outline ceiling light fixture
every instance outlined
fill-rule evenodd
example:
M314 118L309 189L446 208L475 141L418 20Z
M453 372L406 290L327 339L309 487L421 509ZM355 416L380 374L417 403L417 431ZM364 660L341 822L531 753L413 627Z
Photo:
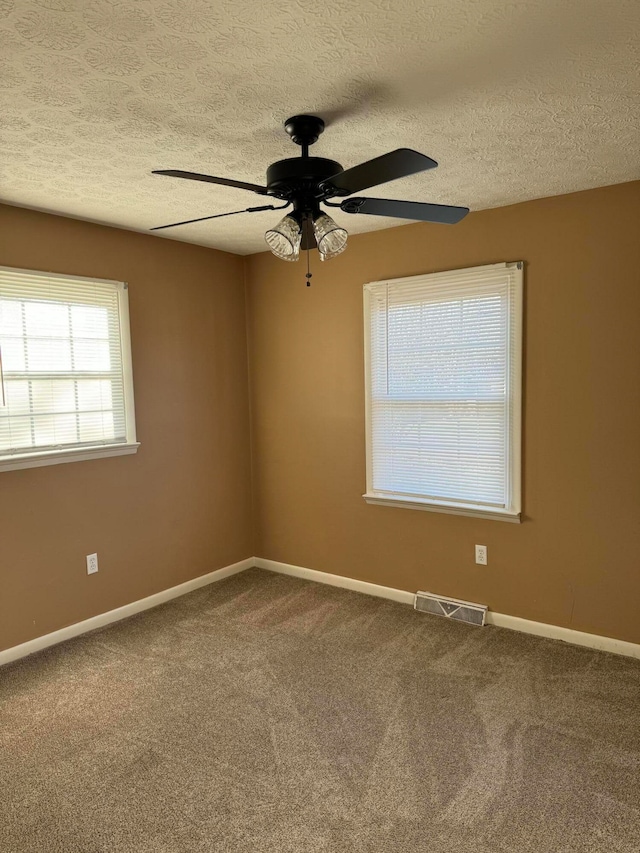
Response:
M299 211L288 214L273 228L268 229L265 234L265 240L271 251L275 256L283 260L294 262L298 260L303 236L303 224L311 220L313 227L313 235L322 261L332 258L343 252L346 247L348 235L346 230L340 226L328 215L317 209L311 214ZM304 248L308 250L311 246L307 240Z
M346 249L348 234L346 230L340 226L328 215L324 213L321 213L314 218L313 227L321 262L330 259L338 255Z
M267 230L265 234L265 239L272 253L277 257L283 260L294 262L298 260L302 236L302 230L300 224L293 214L286 214L275 227Z
M434 168L438 163L413 149L399 148L346 170L337 161L309 155L309 147L315 143L325 127L323 119L317 116L302 114L293 116L285 122L285 130L295 144L301 147L301 157L282 159L268 166L265 186L237 180L172 169L154 171L157 174L238 188L285 202L282 206L264 205L184 221L157 227L153 231L239 214L293 208L278 224L266 231L265 240L271 251L278 258L293 262L299 260L301 250L307 253L307 283L311 276L309 265L310 250L317 248L322 261L335 257L346 249L348 232L321 209L321 205L340 209L345 214L365 214L405 220L453 224L461 220L469 211L464 207L358 196L361 191Z

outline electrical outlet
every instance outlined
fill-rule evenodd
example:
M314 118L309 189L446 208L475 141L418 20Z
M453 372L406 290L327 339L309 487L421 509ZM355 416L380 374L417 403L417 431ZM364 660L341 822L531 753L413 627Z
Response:
M98 557L97 553L86 556L87 570L87 574L92 574L98 572Z
M486 545L481 545L475 544L475 560L476 564L483 565L488 565L488 549Z

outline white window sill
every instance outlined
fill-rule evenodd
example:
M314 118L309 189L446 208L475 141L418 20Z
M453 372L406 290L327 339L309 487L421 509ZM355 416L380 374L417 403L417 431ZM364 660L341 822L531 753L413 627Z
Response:
M59 464L64 463L90 460L122 455L135 454L140 446L139 442L125 444L103 445L92 447L74 448L0 457L0 471L4 471Z
M435 512L440 513L451 514L517 523L521 522L520 513L495 507L485 508L473 504L453 503L442 504L418 498L409 498L401 496L390 496L372 493L363 494L364 500L369 504Z

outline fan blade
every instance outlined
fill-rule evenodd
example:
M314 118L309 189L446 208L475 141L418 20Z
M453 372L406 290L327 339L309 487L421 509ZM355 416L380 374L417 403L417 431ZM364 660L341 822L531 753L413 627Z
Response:
M300 250L305 251L308 249L313 249L317 247L317 243L313 227L313 222L309 218L301 223L302 234Z
M353 167L329 178L320 183L320 189L335 189L333 195L344 196L400 178L408 176L438 166L437 162L430 158L411 149L401 148Z
M238 214L246 212L255 212L269 210L278 210L289 206L288 203L287 205L276 207L270 205L248 208L243 210L230 212L183 221L162 226L158 226L150 229L152 231L161 230L187 224Z
M156 174L181 178L211 183L245 189L263 195L267 195L267 188L257 185L245 182L184 171L178 170L156 170L151 173Z
M354 197L343 201L340 207L345 213L359 213L436 223L451 224L457 223L469 212L469 208L408 201Z

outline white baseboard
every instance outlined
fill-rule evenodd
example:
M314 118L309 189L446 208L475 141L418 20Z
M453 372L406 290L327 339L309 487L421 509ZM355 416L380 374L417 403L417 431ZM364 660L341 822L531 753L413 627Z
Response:
M562 641L599 650L640 659L640 645L630 642L604 636L587 633L572 629L534 621L495 612L488 610L486 620L487 624L538 636Z
M489 610L486 616L486 624L596 649L640 659L640 644L615 639L499 613ZM259 568L347 589L404 603L413 605L415 596L410 592L354 579L262 558L256 558L254 564Z
M193 591L197 589L243 571L256 565L254 558L248 558L242 561L232 564L168 589L107 612L98 615L0 652L0 666L11 662L64 641L131 616Z
M255 567L308 580L388 599L398 602L414 605L415 595L410 592L324 572L262 558L255 558Z
M263 558L249 558L235 563L155 594L0 652L0 666L19 659L56 644L123 619L255 566L267 570L412 605L416 596L411 592ZM487 624L622 655L640 659L640 644L592 634L499 613L489 610L486 619Z

